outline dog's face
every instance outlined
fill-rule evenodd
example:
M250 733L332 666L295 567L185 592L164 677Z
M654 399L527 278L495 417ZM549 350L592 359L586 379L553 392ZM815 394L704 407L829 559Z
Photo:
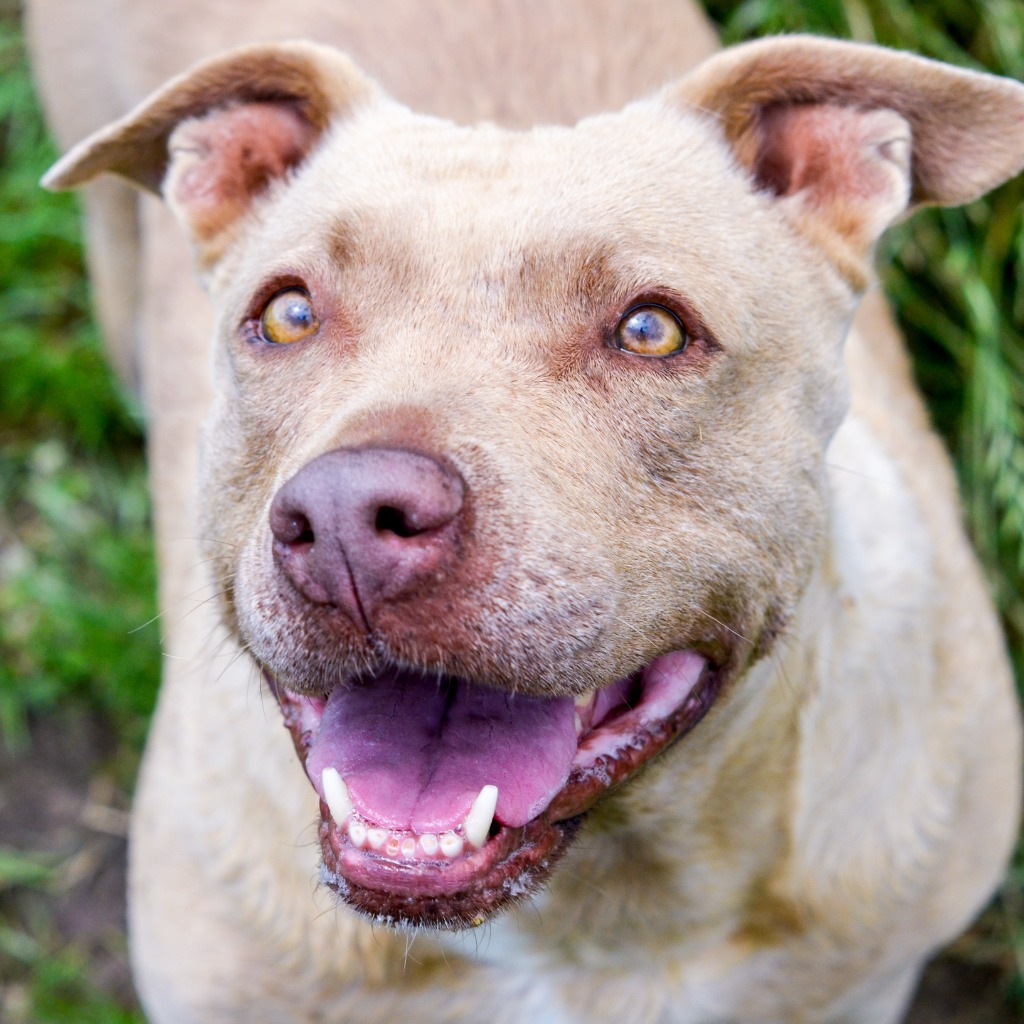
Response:
M325 879L356 907L384 919L451 925L474 923L540 884L590 808L690 730L773 644L821 558L827 517L824 452L846 409L841 347L872 242L910 198L945 198L925 148L916 177L910 171L915 107L902 113L810 93L808 78L836 77L829 45L802 41L814 59L798 69L800 46L735 61L615 115L524 133L453 126L394 106L329 53L287 47L289 78L243 98L235 76L205 72L155 101L145 150L158 120L173 157L164 190L195 241L218 316L217 401L205 434L201 492L203 533L232 627L264 669L321 803ZM847 77L882 92L874 66L911 59L871 52ZM754 100L740 85L763 57L776 90Z
M369 111L342 124L230 249L210 281L220 319L221 395L204 447L204 535L243 635L288 707L312 783L332 803L323 770L337 770L355 806L356 839L325 811L324 855L354 901L375 911L412 916L472 920L506 899L524 873L538 878L579 813L690 724L784 621L818 555L823 527L822 451L844 408L839 351L851 300L832 270L797 240L699 119L656 106L528 135L458 128L397 110ZM463 823L484 786L497 786L496 833L485 843ZM274 342L281 309L294 318L301 341Z

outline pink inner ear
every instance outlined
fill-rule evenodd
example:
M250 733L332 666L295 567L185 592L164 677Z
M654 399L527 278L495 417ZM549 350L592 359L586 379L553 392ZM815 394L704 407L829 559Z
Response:
M866 199L886 189L891 179L883 164L892 157L881 148L898 140L902 118L890 111L868 111L826 104L773 105L762 112L760 123L760 141L756 174L758 183L783 196L809 190L819 202L827 203L844 195Z
M202 241L212 238L246 210L253 198L302 160L315 139L315 130L291 103L258 102L234 106L212 112L200 119L186 122L176 130L170 141L172 163L165 186L166 199L184 220L196 239Z
M889 224L905 209L909 199L910 177L910 129L906 121L892 110L866 110L829 104L777 104L763 109L759 123L758 154L754 170L757 184L781 196L803 194L810 208L829 221L831 227L861 247L869 247Z

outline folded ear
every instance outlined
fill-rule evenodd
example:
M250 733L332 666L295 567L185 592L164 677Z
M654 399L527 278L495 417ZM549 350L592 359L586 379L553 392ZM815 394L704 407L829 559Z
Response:
M737 158L762 188L778 197L798 228L823 247L859 288L867 281L867 255L882 231L912 205L927 203L956 205L968 202L1019 172L1024 164L1024 87L1014 81L960 69L902 52L805 36L790 36L760 41L726 50L665 91L666 99L713 114Z
M72 149L45 176L42 184L51 189L71 188L106 172L116 173L148 191L162 192L197 247L201 263L209 264L219 253L225 232L264 190L303 161L331 121L380 92L347 58L330 48L305 43L249 46L202 63L168 83L124 118L104 128Z

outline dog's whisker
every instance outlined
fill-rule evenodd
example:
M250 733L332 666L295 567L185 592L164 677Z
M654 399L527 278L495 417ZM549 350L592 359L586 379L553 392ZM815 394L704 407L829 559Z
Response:
M133 635L159 622L164 616L164 611L159 611L144 622L128 630L128 635Z
M209 605L217 603L223 597L219 591L199 601L194 601L188 609L181 614L173 624L175 626L179 626L191 617L206 609Z
M626 619L618 614L611 616L625 626L628 629L640 636L645 642L652 643L652 638L650 634L635 624Z
M487 950L489 949L492 937L492 925L489 920L486 923L474 929L473 936L475 941L474 956L478 958L482 955L486 955Z
M412 949L419 934L418 930L411 930L406 932L405 939L405 946L403 956L403 973L407 972L410 961L418 966L423 966L416 958L412 956Z
M239 638L225 631L219 623L212 623L200 642L199 650L203 656L215 661L222 657L225 650L230 648L233 656L237 647L243 651L248 649L247 644ZM213 642L212 650L210 646Z
M455 973L455 967L449 961L447 957L447 950L444 943L440 943L439 950L442 961L448 971L449 975L454 977Z
M236 572L232 570L224 572L219 575L209 575L201 583L185 596L192 598L199 595L205 590L213 590L219 594L224 586L232 584L237 576Z
M798 639L787 634L783 634L778 640L775 647L770 651L768 656L782 680L783 685L792 697L800 697L800 690L791 677L784 656L789 653L791 646L799 642Z
M709 612L697 605L690 605L688 609L704 616L723 628L738 639L752 646L754 645L754 641L745 636L726 623L716 617Z
M850 467L826 461L825 466L829 469L844 473L864 479L876 484L882 483L879 477L872 474L868 474Z
M186 542L203 547L210 545L227 548L234 551L242 550L243 545L225 538L215 537L205 537L191 535L187 536L179 536L177 539L184 543ZM213 561L214 559L204 557L203 562ZM193 564L193 568L197 567Z

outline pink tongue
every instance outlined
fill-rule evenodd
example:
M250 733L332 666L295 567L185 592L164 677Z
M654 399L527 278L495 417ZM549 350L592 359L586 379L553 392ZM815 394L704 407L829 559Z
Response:
M566 782L577 747L572 698L546 699L512 694L455 680L394 671L352 688L336 688L329 699L305 766L316 789L322 794L321 773L326 766L334 766L345 781L356 810L368 821L386 828L440 833L459 826L483 785L498 786L497 820L508 826L524 825L542 811Z

